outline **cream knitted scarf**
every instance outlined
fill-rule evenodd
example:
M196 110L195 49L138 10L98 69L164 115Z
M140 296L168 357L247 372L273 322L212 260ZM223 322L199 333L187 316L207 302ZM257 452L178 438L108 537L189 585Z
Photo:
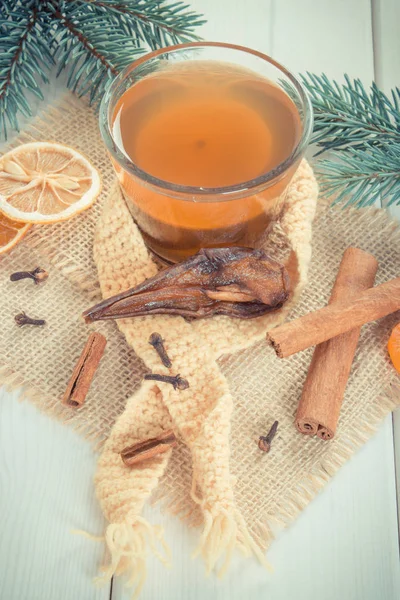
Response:
M109 523L105 537L111 556L111 562L105 573L106 578L126 571L138 594L145 580L147 545L163 562L168 562L169 556L159 528L147 522L141 515L144 504L158 484L173 451L158 455L131 468L126 468L119 454L126 446L158 436L162 431L172 429L182 444L186 444L191 452L193 471L191 497L201 509L203 524L197 553L203 556L208 573L219 563L222 574L228 566L233 550L237 547L266 563L263 553L249 533L243 518L236 506L229 464L229 439L232 399L227 382L216 361L220 355L249 345L262 338L267 330L281 321L289 306L285 310L245 322L225 317L189 322L180 317L163 315L120 320L118 324L128 343L151 371L161 373L179 373L190 382L190 387L182 392L167 384L144 381L137 393L128 400L125 410L116 423L101 455L95 480L98 498ZM114 188L105 204L95 235L94 253L103 297L108 297L136 285L157 272L157 267L151 258L118 190ZM293 304L305 283L310 257L311 224L315 209L317 186L309 165L303 161L292 183L284 216L269 238L274 253L288 249L292 251L291 262L296 264L297 282ZM170 370L160 364L160 360L148 342L151 333L156 331L162 335L173 366Z

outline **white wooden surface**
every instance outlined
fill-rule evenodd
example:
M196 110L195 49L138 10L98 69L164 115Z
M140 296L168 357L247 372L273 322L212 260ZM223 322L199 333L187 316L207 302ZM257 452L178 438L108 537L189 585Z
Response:
M307 600L314 595L328 600L394 600L400 598L400 572L392 418L388 416L378 433L339 473L293 525L279 536L268 555L276 570L271 576L250 560L236 559L233 568L222 582L213 577L205 579L200 561L191 561L190 554L196 543L196 535L171 518L148 508L150 520L163 523L173 552L174 565L170 572L150 559L148 581L142 595L143 600L234 600L268 598L275 600L293 598ZM68 429L42 415L27 403L18 403L16 395L0 391L0 600L127 600L130 596L119 581L98 591L91 582L103 555L102 545L72 534L70 530L83 528L95 534L102 534L104 523L94 495L92 480L96 459L89 445ZM340 78L344 72L360 77L367 83L374 78L386 89L400 82L400 39L398 35L400 4L399 0L301 0L192 0L193 7L204 12L210 21L203 29L204 38L240 43L265 51L295 71L326 72L329 76ZM60 88L60 82L53 82L47 94L50 101ZM396 429L397 447L400 451L400 422Z

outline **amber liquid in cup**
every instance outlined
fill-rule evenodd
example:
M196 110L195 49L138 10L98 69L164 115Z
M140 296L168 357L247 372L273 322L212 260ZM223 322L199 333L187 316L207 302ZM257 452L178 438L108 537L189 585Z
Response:
M295 103L277 85L249 70L229 64L210 61L182 61L155 72L133 84L118 100L113 115L113 137L124 154L144 172L166 182L200 188L220 188L249 182L276 167L291 155L302 135L301 122ZM148 246L159 256L168 261L179 261L205 247L217 247L233 245L255 246L280 209L286 188L298 165L294 163L280 177L267 187L246 192L246 185L241 198L230 199L229 194L210 193L185 197L147 185L114 162L126 200Z

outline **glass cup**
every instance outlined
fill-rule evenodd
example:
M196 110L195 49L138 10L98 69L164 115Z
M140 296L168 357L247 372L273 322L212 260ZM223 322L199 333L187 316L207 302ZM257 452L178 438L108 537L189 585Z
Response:
M228 44L196 42L169 47L149 53L133 63L117 76L105 93L100 108L100 129L115 169L126 201L148 247L165 262L178 262L197 252L200 248L232 246L256 247L261 244L270 224L280 214L288 186L309 143L313 123L311 103L300 81L285 68L266 55L247 48Z

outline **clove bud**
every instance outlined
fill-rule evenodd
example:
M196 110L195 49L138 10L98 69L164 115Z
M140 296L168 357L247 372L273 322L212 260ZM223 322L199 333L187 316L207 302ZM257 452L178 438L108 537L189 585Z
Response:
M21 327L25 325L42 326L46 325L46 321L42 319L33 319L26 314L25 312L21 312L14 317L16 324Z
M171 369L172 363L165 349L164 345L163 340L160 334L156 332L151 334L149 340L149 344L153 346L161 360L164 366Z
M172 384L175 390L185 390L190 387L188 381L182 377L178 374L175 376L170 376L166 375L149 373L144 375L144 379L147 380L157 381Z
M26 271L16 272L10 275L10 281L16 281L29 278L33 280L35 284L43 283L48 277L48 272L44 269L40 267L36 267L33 271Z
M271 447L271 443L277 431L278 425L278 421L275 421L266 436L260 436L259 439L258 446L260 450L267 453L269 452Z

